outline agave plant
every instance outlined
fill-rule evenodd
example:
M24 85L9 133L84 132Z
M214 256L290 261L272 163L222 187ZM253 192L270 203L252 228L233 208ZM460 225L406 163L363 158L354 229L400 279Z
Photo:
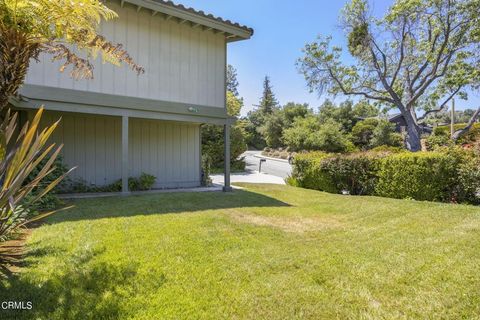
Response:
M43 111L42 107L36 114L31 123L27 122L18 132L17 127L17 114L7 111L6 117L0 125L0 170L0 245L13 234L28 223L46 217L54 212L36 214L28 210L28 205L22 205L22 201L35 188L39 188L40 182L54 170L54 162L62 148L62 145L58 146L54 144L47 145L48 140L58 124L60 120L50 126L40 130L39 125ZM29 203L37 201L56 186L72 169L42 188ZM43 159L48 159L45 164L30 182L27 178Z

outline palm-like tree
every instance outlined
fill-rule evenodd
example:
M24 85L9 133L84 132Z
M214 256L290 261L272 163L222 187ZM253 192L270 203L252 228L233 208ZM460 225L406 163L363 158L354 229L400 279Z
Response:
M93 78L93 67L89 60L100 54L105 61L115 64L125 63L138 73L144 72L142 67L136 64L120 44L111 43L97 32L101 20L109 20L117 17L116 13L104 5L101 0L0 0L0 111L7 106L10 97L16 94L24 80L31 60L37 58L41 52L46 52L52 55L53 60L63 60L64 64L59 71L63 71L68 65L72 66L71 75L76 78ZM87 55L85 59L74 53L74 48Z
M54 169L53 164L62 146L48 145L47 140L55 129L56 124L41 130L39 124L43 109L40 110L30 124L25 124L20 130L16 130L16 114L6 110L10 98L15 95L24 81L31 59L37 59L40 53L44 52L52 55L53 60L65 61L59 71L64 71L67 66L72 66L71 76L77 78L93 78L93 67L90 61L100 55L106 61L115 64L125 63L138 73L144 72L143 68L136 64L120 44L113 44L96 32L102 20L114 19L117 15L99 0L0 0L0 118L4 118L0 123L0 245L27 222L44 216L47 214L33 216L28 209L22 206L23 199ZM40 191L37 198L50 191L65 176L61 176ZM49 159L32 179L30 175L43 159ZM80 57L76 52L81 52L85 58Z

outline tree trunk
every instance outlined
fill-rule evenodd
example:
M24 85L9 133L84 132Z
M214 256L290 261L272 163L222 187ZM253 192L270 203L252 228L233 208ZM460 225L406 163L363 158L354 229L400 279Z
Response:
M18 90L24 81L28 70L30 59L36 57L39 48L39 44L31 41L26 34L14 29L6 29L0 25L0 112L2 112L8 105L9 98L17 94Z
M480 107L479 107L472 116L469 121L465 127L454 132L453 136L452 137L453 140L456 141L461 137L467 133L468 133L471 128L475 123L480 114Z
M421 138L420 129L411 115L407 112L403 115L407 125L407 149L413 152L421 151L422 147L421 146Z

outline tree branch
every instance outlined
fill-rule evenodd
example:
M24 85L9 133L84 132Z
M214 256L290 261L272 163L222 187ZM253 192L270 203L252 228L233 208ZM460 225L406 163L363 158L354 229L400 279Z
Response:
M370 52L372 56L372 58L373 64L377 71L377 73L380 79L383 86L388 93L391 97L391 99L392 103L396 105L402 113L403 114L405 110L405 108L399 96L398 95L392 88L388 83L385 76L382 74L380 66L378 62L378 59L373 49L370 46Z
M448 96L440 106L438 109L435 109L427 111L420 117L416 120L420 121L426 118L429 114L436 113L443 111L447 104L455 95L455 94L459 92L461 88L460 87L458 88Z
M400 48L400 56L398 64L391 81L390 83L390 87L393 87L396 80L399 72L401 69L403 63L404 57L404 47L406 35L405 31L407 22L406 17L404 17L403 22L401 39Z
M472 116L466 126L463 128L455 131L452 137L452 139L456 141L457 140L461 137L468 132L475 122L477 118L480 114L480 107L479 107Z
M385 53L380 49L375 40L371 37L370 36L371 41L374 45L377 50L378 50L382 57L383 63L383 76L385 79L387 72L387 59ZM380 64L379 66L378 61L376 58L376 65L378 66L379 71L380 69ZM373 51L374 50L371 50L373 55L375 55L375 59L376 57L376 56Z
M368 99L376 100L377 101L381 101L394 104L395 103L392 99L385 97L380 97L368 94L368 93L360 91L348 91L341 82L338 78L338 77L334 75L333 71L329 68L326 70L329 72L330 76L337 84L340 89L344 95L359 95L363 96Z

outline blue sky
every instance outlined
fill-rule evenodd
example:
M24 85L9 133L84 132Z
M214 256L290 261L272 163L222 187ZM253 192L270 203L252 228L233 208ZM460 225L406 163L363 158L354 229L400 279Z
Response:
M281 104L292 101L301 103L305 102L315 109L325 100L326 96L318 97L317 93L309 93L304 78L296 69L295 62L302 55L301 50L307 42L312 42L318 34L327 35L332 35L335 43L343 46L344 36L339 27L339 21L338 17L341 9L347 1L339 0L246 0L239 1L226 0L177 0L176 2L254 28L255 33L251 40L237 42L230 44L228 50L228 62L237 68L240 95L244 97L245 106L242 111L243 115L253 108L252 105L257 104L262 93L262 83L265 75L269 75L277 98ZM470 101L457 101L457 109L468 107L475 108L480 104L479 94L471 95ZM375 14L382 14L393 1L387 0L377 0L372 3ZM336 100L342 101L344 97L340 97Z

